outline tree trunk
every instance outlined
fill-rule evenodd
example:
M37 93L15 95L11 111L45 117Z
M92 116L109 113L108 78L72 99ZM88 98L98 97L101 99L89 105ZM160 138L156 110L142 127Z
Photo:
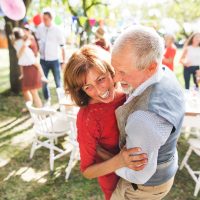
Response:
M17 94L19 93L21 89L21 85L19 79L18 79L20 72L20 70L18 64L18 60L16 56L16 52L12 44L11 45L11 41L9 37L9 36L12 32L12 30L15 26L16 27L22 26L22 20L18 22L19 21L14 21L8 18L9 17L4 17L5 21L5 30L8 42L9 57L10 67L10 85L11 91ZM24 0L25 5L27 10L31 2L31 0Z
M18 25L18 23L13 21L6 17L4 18L6 23L5 24L5 29L8 42L9 57L10 67L10 85L11 91L17 94L20 92L21 87L20 82L18 78L20 73L19 69L18 62L16 55L16 52L12 44L11 45L11 41L9 37L9 36L12 32L13 27L19 26Z

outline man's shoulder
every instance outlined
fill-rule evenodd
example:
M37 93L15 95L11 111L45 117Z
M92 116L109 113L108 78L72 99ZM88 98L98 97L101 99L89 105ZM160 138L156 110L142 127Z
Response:
M161 80L157 83L155 88L159 90L159 89L163 92L165 93L175 91L182 91L182 88L175 75L174 72L171 71L168 67L164 66L162 66L163 74Z
M37 30L41 30L45 28L44 24L42 22L37 28Z
M41 34L45 31L45 27L44 24L41 24L37 27L36 32L36 37L41 37Z

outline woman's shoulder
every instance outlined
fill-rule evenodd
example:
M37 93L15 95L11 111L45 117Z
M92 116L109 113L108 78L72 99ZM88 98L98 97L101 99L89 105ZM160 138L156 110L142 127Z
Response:
M86 107L81 107L79 110L78 114L77 115L77 122L82 123L84 123L89 120L92 121L96 120L95 119L95 112L93 112L93 108L92 108L89 106L84 106Z
M80 109L77 116L77 120L78 138L81 139L82 137L83 141L85 137L98 137L99 124L96 118L96 116L94 112L92 112L92 110L87 107L83 107L85 108L80 108Z

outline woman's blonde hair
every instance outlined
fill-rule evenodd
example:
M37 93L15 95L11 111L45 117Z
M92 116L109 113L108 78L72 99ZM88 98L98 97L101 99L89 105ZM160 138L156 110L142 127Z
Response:
M112 66L111 65L111 58L109 53L103 49L97 46L93 45L85 45L74 53L73 54L70 58L65 68L64 73L64 84L65 92L70 94L73 101L80 107L88 105L90 98L84 91L82 88L85 84L86 82L86 78L87 74L91 68L96 68L100 72L104 74L108 72L110 73L113 78L114 74L114 70Z

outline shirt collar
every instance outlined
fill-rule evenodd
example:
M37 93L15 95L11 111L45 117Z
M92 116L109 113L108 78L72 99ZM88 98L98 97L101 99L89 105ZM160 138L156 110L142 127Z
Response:
M143 93L145 89L149 87L149 86L159 82L161 79L163 75L163 71L162 66L159 66L159 67L156 73L148 79L134 90L133 91L131 94L129 94L127 99L125 103L126 104L128 103L137 96L138 96L142 93Z

